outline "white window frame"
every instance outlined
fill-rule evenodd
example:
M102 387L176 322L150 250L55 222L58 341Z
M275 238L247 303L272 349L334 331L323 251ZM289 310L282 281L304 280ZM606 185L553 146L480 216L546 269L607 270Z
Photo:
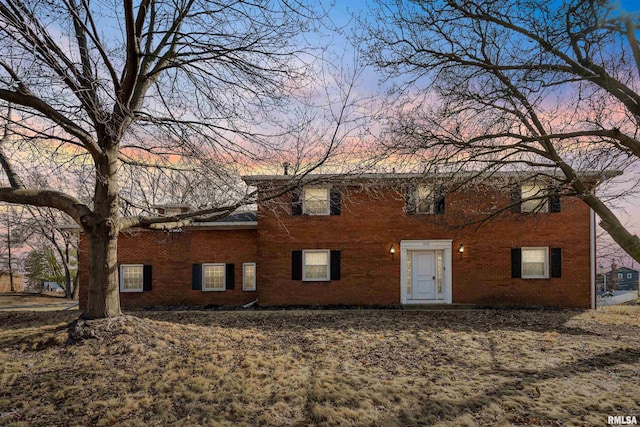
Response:
M302 280L311 282L326 281L330 281L331 275L331 251L327 249L316 249L312 250L303 250L302 259ZM306 255L312 253L327 253L327 274L325 278L306 278Z
M415 212L419 214L435 214L435 202L434 185L427 183L420 183L416 186L415 193ZM424 201L428 203L428 210L420 210L421 201Z
M520 211L523 213L544 213L549 212L549 199L546 197L547 189L536 182L526 182L521 184L521 207ZM542 197L529 200L525 200L531 197ZM531 188L530 190L526 190L527 188Z
M622 273L618 273L618 279L622 279L624 278L624 274Z
M243 263L242 266L242 271L243 277L242 281L243 291L255 291L256 289L256 263ZM252 283L247 283L247 279L246 268L249 267L253 267L253 278Z
M120 267L119 272L120 292L125 292L129 293L132 292L144 292L144 264L121 264ZM141 268L142 272L140 286L139 288L127 289L124 288L124 273L125 269L132 267Z
M550 266L549 265L550 260L549 251L549 247L521 247L521 279L548 279L549 277ZM544 250L545 257L544 258L544 275L525 275L525 270L524 251L541 251Z
M632 273L628 272L626 275L627 280L628 279L631 279L632 277Z
M305 186L302 191L303 205L303 213L309 215L330 215L330 188L327 186ZM307 190L324 190L326 193L326 210L323 212L308 212L307 205Z
M222 292L226 291L226 264L222 263L203 263L202 266L202 270L201 274L202 274L201 280L202 286L202 291L213 292ZM222 267L223 272L222 281L222 288L212 288L206 287L206 283L205 276L207 267Z

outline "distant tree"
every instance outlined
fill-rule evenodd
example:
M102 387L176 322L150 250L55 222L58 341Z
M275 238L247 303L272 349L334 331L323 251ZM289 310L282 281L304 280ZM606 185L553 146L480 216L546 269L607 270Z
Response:
M78 295L77 276L77 267L78 233L70 228L67 220L62 213L50 208L39 208L27 206L24 211L22 220L15 225L16 234L24 243L35 250L45 251L46 257L51 271L60 271L60 275L56 275L55 281L64 289L66 298L77 299Z
M254 200L256 195L239 184L238 173L255 164L284 157L297 166L296 173L312 170L336 149L336 132L329 132L314 141L298 138L310 123L304 120L288 124L287 120L306 108L292 101L314 83L313 53L306 48L304 35L318 23L318 15L306 2L278 0L199 0L122 2L65 0L54 2L35 0L8 0L0 3L0 100L4 101L5 132L0 143L0 160L9 184L0 188L0 201L59 209L81 226L89 245L89 298L84 317L100 318L120 315L116 245L119 232L131 227L169 228L182 226L194 220L221 217ZM128 216L122 216L122 192L131 176L148 167L209 178L226 197L203 203L197 211L171 216L157 216L143 199L127 198L126 203L133 208ZM33 168L34 161L41 172L51 176L46 187L28 187L21 177L20 166ZM84 181L91 190L81 192L67 181ZM344 107L336 116L335 130L344 122ZM64 174L59 172L73 169L79 173ZM304 161L304 155L320 161Z
M535 175L551 188L543 196L569 194L579 197L598 214L603 229L636 261L640 261L640 239L622 224L611 208L612 199L595 193L592 177L638 165L640 154L640 68L640 13L622 11L610 0L513 0L497 1L475 0L397 0L392 2L381 1L366 29L367 58L395 83L392 93L397 95L398 113L390 118L387 155L399 158L406 156L422 157L428 171L465 171L490 176L498 170L529 170L528 179ZM628 197L637 183L631 183L623 191Z

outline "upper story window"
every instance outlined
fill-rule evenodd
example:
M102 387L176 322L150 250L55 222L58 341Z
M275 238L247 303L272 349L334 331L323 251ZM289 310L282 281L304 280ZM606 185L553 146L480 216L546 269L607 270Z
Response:
M328 215L330 203L329 197L330 193L328 187L304 187L303 194L304 195L303 202L303 213L310 215Z
M435 212L434 205L434 201L433 186L429 184L419 184L416 189L416 212L421 213L426 213L430 214Z
M512 196L512 212L534 213L557 212L561 212L561 203L559 195L555 194L551 189L540 182L530 182L519 184L515 187Z
M628 278L626 279L631 279L632 277L632 273L627 273L626 277Z
M440 188L435 186L430 183L421 183L414 186L409 186L406 190L406 212L410 214L414 213L429 214L443 214L445 207L445 198Z
M623 279L623 273L618 273L618 277L619 279Z
M302 215L302 214L323 216L322 215L341 215L341 192L340 188L333 186L319 186L309 185L311 186L297 187L291 190L291 215Z
M546 196L546 189L536 183L524 183L521 187L521 212L549 212L549 202Z

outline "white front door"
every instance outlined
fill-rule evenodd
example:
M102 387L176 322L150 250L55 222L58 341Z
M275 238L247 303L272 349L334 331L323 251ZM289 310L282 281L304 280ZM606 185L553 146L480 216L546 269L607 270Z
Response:
M412 299L417 300L433 300L437 299L437 276L436 251L414 251L411 253L412 259L411 265L412 267Z

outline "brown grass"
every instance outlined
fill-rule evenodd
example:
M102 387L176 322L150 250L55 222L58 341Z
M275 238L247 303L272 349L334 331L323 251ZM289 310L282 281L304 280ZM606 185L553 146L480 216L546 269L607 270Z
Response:
M48 426L55 425L121 425L125 426L338 425L394 426L417 425L467 426L508 425L605 425L607 415L640 415L640 307L594 311L485 311L463 312L400 311L276 311L220 312L147 312L112 320L73 323L78 313L0 313L0 413L16 409L23 419L0 418L0 425Z
M50 311L63 310L73 304L75 301L64 298L64 294L51 292L53 293L32 294L30 293L0 293L0 311Z

